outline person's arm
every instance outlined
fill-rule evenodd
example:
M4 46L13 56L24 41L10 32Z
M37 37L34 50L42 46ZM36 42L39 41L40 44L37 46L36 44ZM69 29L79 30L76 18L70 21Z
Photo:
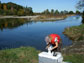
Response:
M58 47L58 42L55 42L56 46L55 46L51 49L53 50Z

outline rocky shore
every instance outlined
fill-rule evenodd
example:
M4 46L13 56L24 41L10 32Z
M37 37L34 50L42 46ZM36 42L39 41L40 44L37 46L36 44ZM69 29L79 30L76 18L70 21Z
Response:
M63 48L62 52L66 54L84 54L84 25L79 25L81 26L75 26L68 28L67 27L63 33L71 39L72 39L73 43L71 46Z

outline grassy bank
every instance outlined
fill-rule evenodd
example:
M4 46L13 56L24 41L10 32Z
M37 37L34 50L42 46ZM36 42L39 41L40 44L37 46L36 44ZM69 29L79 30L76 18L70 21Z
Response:
M40 52L35 49L31 47L22 47L20 48L10 49L4 50L0 50L0 63L38 63L38 53ZM63 53L64 61L75 63L84 63L84 59L83 61L84 58L84 55L78 55L74 54L70 55L64 55Z
M13 49L1 50L0 53L0 63L38 63L38 53L40 52L35 49L30 47L22 47L20 48Z
M64 56L64 60L67 61L69 61L73 63L84 63L84 24L83 24L79 26L75 26L67 28L65 30L63 33L71 39L73 44L72 45L67 47L62 50L63 54L66 54ZM72 59L73 59L73 60L72 61Z
M72 54L68 55L64 55L63 58L64 56L64 60L65 62L78 63L84 63L84 55L76 54Z
M80 54L84 55L84 24L83 24L79 26L75 26L68 28L65 29L64 34L70 38L71 40L72 38L72 42L73 44L72 45L67 47L62 50L63 53L70 54Z
M66 28L64 32L63 33L69 37L71 39L76 41L80 40L84 40L84 23L83 25L70 27L71 28Z

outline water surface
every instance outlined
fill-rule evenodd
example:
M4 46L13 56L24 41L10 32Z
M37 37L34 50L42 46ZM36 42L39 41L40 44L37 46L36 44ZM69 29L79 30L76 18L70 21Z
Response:
M0 19L0 49L13 48L17 48L23 46L30 46L34 47L39 50L45 50L46 42L44 40L45 36L50 35L48 34L54 33L59 34L62 39L63 47L68 46L72 44L72 41L67 37L63 34L64 29L68 27L75 26L77 26L81 24L81 17L79 16L72 16L70 17L69 17L63 20L57 21L42 21L44 22L38 21L39 22L33 21L29 21L25 19Z

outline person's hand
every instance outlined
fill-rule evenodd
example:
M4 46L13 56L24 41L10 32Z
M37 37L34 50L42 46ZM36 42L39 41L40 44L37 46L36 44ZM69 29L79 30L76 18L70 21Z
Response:
M50 50L53 51L53 48Z
M48 45L47 47L44 49L48 49Z
M52 50L52 46L51 45L48 49L50 52Z
M51 51L54 49L51 49L53 48L49 49Z

